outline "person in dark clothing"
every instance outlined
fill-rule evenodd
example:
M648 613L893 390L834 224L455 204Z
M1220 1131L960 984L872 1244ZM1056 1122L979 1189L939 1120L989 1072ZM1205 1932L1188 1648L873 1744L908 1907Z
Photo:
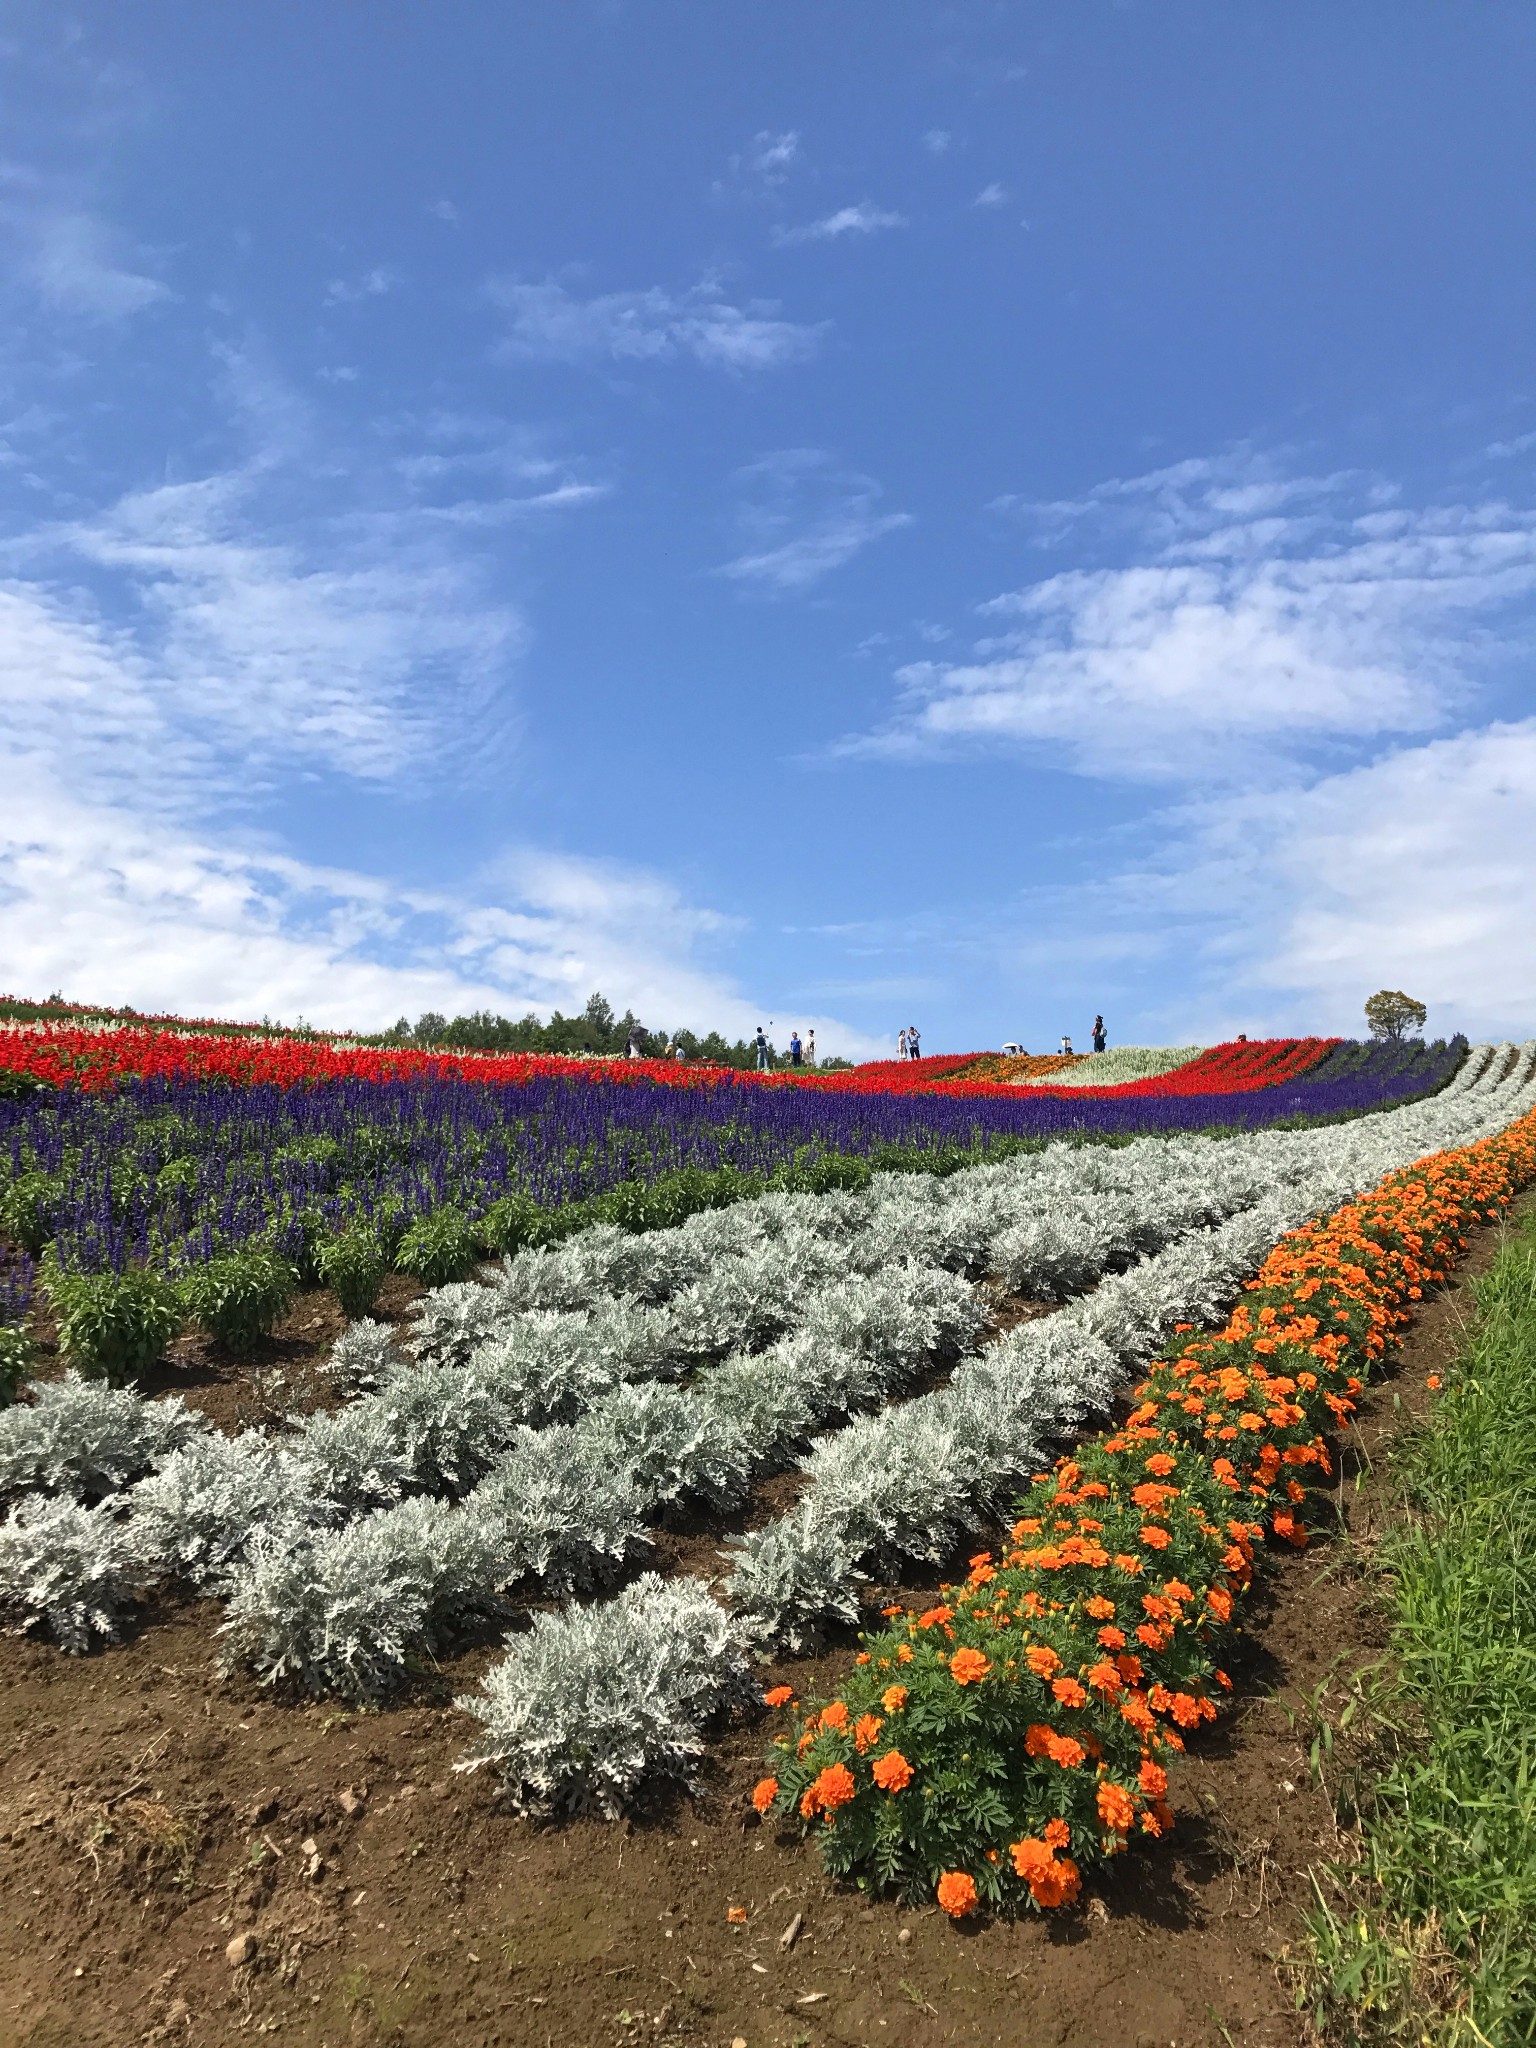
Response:
M767 1071L770 1067L770 1055L768 1042L763 1027L759 1026L756 1035L755 1042L758 1071Z
M792 1031L789 1042L790 1063L795 1067L800 1067L803 1063L803 1046L797 1031Z
M1097 1053L1101 1053L1105 1051L1107 1043L1107 1037L1102 1016L1097 1014L1093 1023L1091 1036L1092 1050Z

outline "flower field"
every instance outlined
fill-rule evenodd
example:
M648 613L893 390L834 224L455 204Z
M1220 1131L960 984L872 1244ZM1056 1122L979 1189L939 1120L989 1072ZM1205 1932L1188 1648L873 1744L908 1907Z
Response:
M834 1690L769 1689L786 1716L753 1801L765 1822L808 1834L828 1871L939 1904L948 1915L1069 1904L1092 1866L1170 1827L1167 1770L1188 1735L1221 1710L1224 1661L1264 1541L1306 1542L1307 1487L1330 1473L1331 1438L1411 1303L1453 1264L1467 1223L1495 1214L1536 1170L1536 1047L1364 1048L1317 1040L1219 1048L1188 1063L1228 1092L1153 1090L1185 1069L1080 1095L993 1083L984 1094L743 1083L682 1088L618 1067L612 1081L558 1060L521 1064L515 1076L113 1071L0 1103L0 1343L44 1300L93 1372L35 1380L0 1417L0 1625L70 1653L107 1652L189 1598L215 1601L221 1660L277 1696L388 1710L468 1644L505 1643L457 1704L463 1771L491 1775L516 1809L621 1816L695 1774L722 1727L760 1698L762 1659L789 1668L863 1626L856 1663ZM128 1351L89 1350L103 1284L142 1317L140 1365L188 1314L234 1348L259 1336L299 1278L354 1304L325 1365L331 1396L307 1415L223 1429L175 1396L145 1397ZM872 1619L865 1593L970 1556L964 1580ZM425 1288L395 1327L364 1313L386 1258L415 1269ZM683 1514L719 1532L714 1565L678 1569L658 1539Z

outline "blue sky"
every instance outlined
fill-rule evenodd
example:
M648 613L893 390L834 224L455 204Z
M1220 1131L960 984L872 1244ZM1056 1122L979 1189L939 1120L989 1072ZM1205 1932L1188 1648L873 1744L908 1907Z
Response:
M1536 1030L1536 494L1536 14L1509 6L1124 4L631 4L142 5L0 8L0 981L15 991L373 1027L424 1008L576 1009L595 986L657 1025L815 1027L822 1047L869 1053L915 1019L930 1050L1082 1035L1098 1009L1119 1043L1358 1025L1365 994L1401 985L1431 1004L1433 1029Z

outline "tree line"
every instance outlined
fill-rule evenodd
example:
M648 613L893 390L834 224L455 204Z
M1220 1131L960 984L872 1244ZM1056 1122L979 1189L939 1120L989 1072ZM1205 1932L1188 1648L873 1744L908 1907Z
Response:
M600 993L593 993L582 1012L568 1017L556 1009L546 1024L533 1012L514 1020L484 1010L449 1019L440 1013L424 1012L413 1025L403 1016L386 1036L394 1042L471 1051L611 1055L623 1054L633 1030L639 1030L641 1050L645 1057L665 1057L673 1047L687 1059L744 1069L756 1067L756 1043L742 1038L730 1043L716 1030L701 1036L685 1028L668 1031L646 1027L629 1008L620 1016ZM822 1061L823 1066L846 1066L847 1061Z

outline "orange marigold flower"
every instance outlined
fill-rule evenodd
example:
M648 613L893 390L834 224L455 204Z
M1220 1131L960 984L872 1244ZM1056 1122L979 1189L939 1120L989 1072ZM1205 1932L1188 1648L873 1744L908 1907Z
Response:
M1124 1647L1126 1639L1124 1634L1118 1627L1106 1626L1097 1631L1097 1640L1102 1647L1109 1650L1117 1650Z
M968 1873L952 1871L941 1876L936 1889L937 1901L944 1912L953 1918L964 1918L975 1910L978 1898L976 1885Z
M1142 1527L1139 1533L1141 1541L1149 1547L1160 1551L1167 1548L1171 1541L1170 1533L1160 1525L1148 1524Z
M910 1783L914 1774L912 1766L899 1750L892 1749L876 1760L872 1767L872 1775L875 1783L881 1790L894 1794L904 1790Z
M1030 1884L1031 1895L1040 1907L1050 1909L1071 1903L1078 1895L1080 1888L1080 1877L1077 1866L1070 1858L1057 1859Z
M1114 1664L1106 1658L1093 1665L1087 1673L1088 1686L1108 1698L1114 1698L1122 1688L1122 1680Z
M1029 1648L1026 1654L1026 1660L1034 1674L1043 1679L1048 1679L1061 1669L1061 1659L1055 1650L1045 1645L1036 1645Z
M1034 1838L1025 1838L1009 1846L1016 1874L1027 1883L1032 1883L1035 1877L1049 1867L1054 1860L1052 1848L1046 1841Z
M753 1806L760 1815L766 1813L776 1799L779 1788L777 1778L769 1776L760 1779L754 1787L751 1797Z
M981 1651L966 1646L955 1652L949 1661L949 1668L957 1684L963 1685L980 1682L992 1670L991 1662Z
M940 1604L927 1610L917 1617L917 1626L925 1630L949 1621L952 1617L953 1610L948 1605Z
M833 1700L822 1709L820 1719L822 1728L840 1731L847 1727L849 1719L849 1709L843 1700Z
M1034 1757L1049 1755L1051 1745L1056 1739L1054 1732L1045 1724L1031 1724L1026 1730L1024 1746L1027 1754Z
M882 1695L882 1704L888 1716L900 1712L905 1706L910 1692L906 1686L893 1684L885 1689Z
M1221 1587L1211 1587L1206 1594L1207 1604L1220 1621L1229 1620L1233 1610L1231 1594Z
M1121 1834L1127 1833L1133 1824L1135 1812L1133 1801L1125 1789L1107 1779L1097 1788L1096 1803L1100 1817L1106 1828Z
M1432 1391L1439 1390L1442 1384L1441 1376L1434 1374L1426 1376L1425 1386Z
M1052 1681L1052 1691L1056 1699L1064 1706L1074 1709L1080 1708L1086 1704L1087 1694L1083 1686L1075 1679L1061 1675Z
M823 1769L807 1790L801 1801L801 1814L810 1819L819 1811L829 1815L855 1798L856 1786L851 1771L843 1764L837 1763Z
M1048 1751L1051 1760L1064 1769L1074 1769L1086 1760L1087 1752L1083 1744L1070 1738L1053 1735Z
M1105 1622L1110 1621L1115 1616L1116 1610L1114 1602L1101 1595L1094 1595L1084 1602L1084 1611L1093 1619Z
M1145 1469L1161 1479L1176 1469L1176 1460L1166 1452L1158 1452L1145 1459Z
M912 1661L913 1653L910 1645L904 1643L899 1645L896 1654L898 1662L906 1663Z
M763 1694L764 1705L774 1708L787 1704L793 1697L793 1688L785 1683L772 1688Z
M882 1717L867 1712L859 1718L855 1725L854 1733L857 1750L862 1753L870 1747L883 1725Z
M1053 1849L1062 1849L1070 1844L1070 1828L1063 1818L1053 1816L1042 1831L1044 1841Z

